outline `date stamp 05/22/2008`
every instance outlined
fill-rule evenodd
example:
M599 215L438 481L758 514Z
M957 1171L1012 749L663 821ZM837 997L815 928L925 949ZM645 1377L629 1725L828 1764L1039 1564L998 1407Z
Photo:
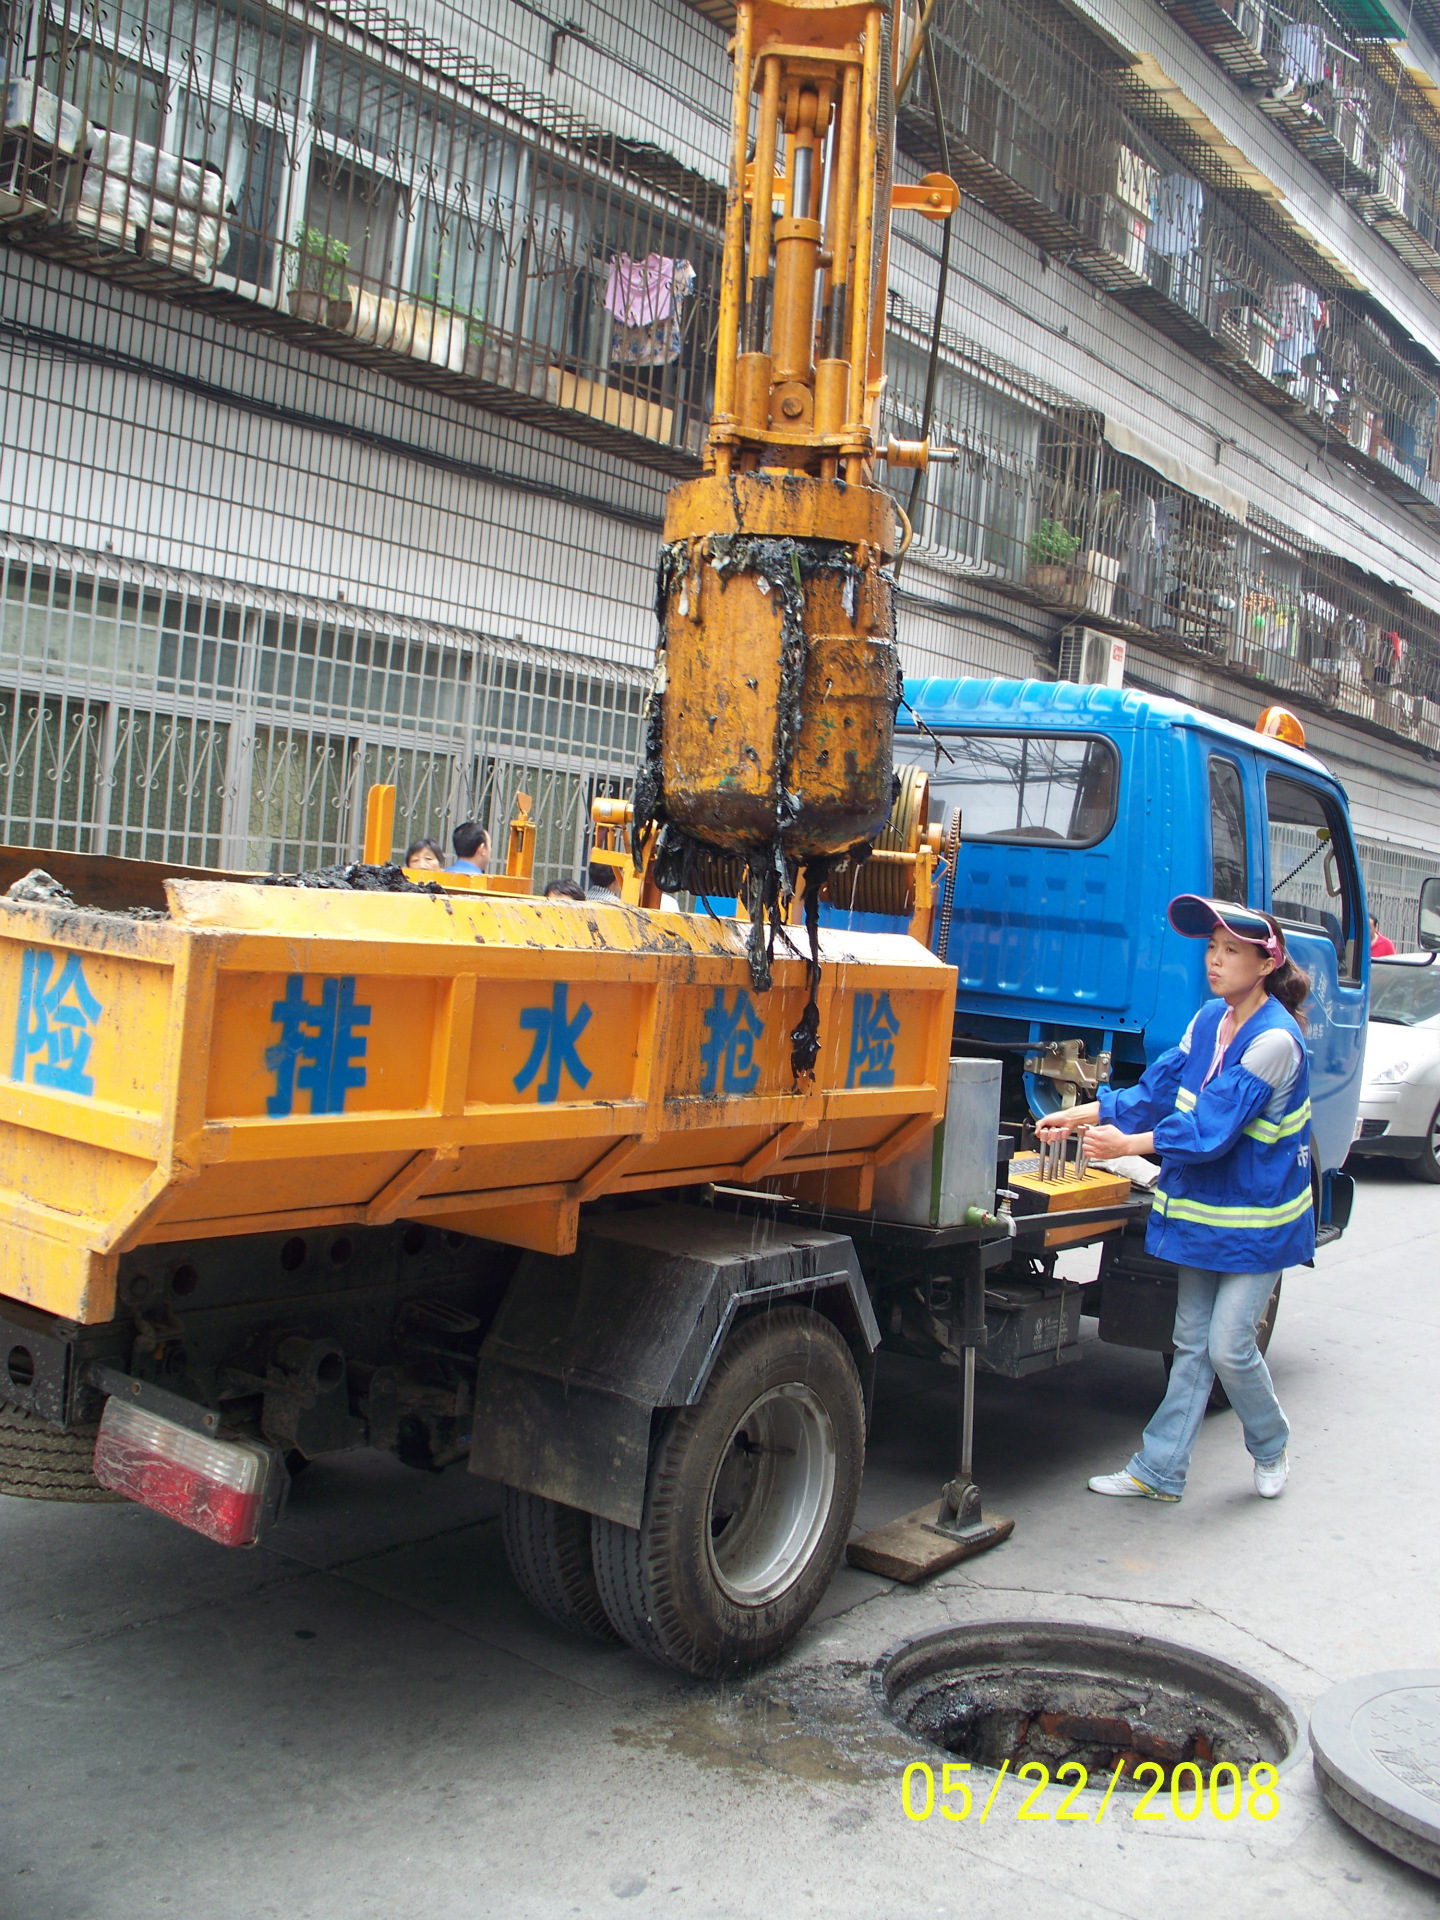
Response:
M1212 1764L1207 1776L1196 1762L1182 1762L1169 1769L1169 1812L1182 1822L1196 1821L1205 1813L1224 1823L1245 1815L1260 1822L1272 1820L1279 1811L1276 1766L1262 1762L1250 1766L1245 1777L1232 1761ZM936 1815L955 1823L974 1817L982 1824L988 1820L1002 1781L1011 1769L1007 1759L996 1773L982 1808L976 1805L969 1762L945 1762L937 1770L921 1760L908 1764L901 1777L901 1805L906 1818L920 1824ZM1029 1761L1016 1768L1014 1777L1033 1787L1014 1815L1020 1821L1100 1822L1106 1815L1125 1766L1123 1760L1109 1777L1101 1804L1094 1812L1075 1804L1090 1782L1087 1770L1076 1761L1065 1762L1056 1769L1054 1784L1066 1790L1057 1807L1040 1804L1052 1777L1044 1763ZM1132 1801L1130 1819L1153 1822L1167 1818L1165 1804L1153 1805L1166 1782L1167 1770L1155 1762L1141 1762L1131 1777L1136 1786L1151 1782L1142 1793L1122 1795L1121 1807Z

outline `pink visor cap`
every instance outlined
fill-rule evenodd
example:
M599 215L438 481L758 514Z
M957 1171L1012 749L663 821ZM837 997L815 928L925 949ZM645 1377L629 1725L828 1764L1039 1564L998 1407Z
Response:
M1235 938L1256 946L1269 958L1279 964L1285 957L1285 947L1265 918L1255 911L1239 904L1214 900L1191 894L1183 894L1170 901L1168 916L1172 928L1185 937L1207 939L1218 924Z

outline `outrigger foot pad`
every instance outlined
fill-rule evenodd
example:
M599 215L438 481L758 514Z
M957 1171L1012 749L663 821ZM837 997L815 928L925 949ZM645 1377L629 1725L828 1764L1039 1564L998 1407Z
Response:
M932 1501L849 1542L846 1556L851 1565L912 1586L1002 1542L1014 1531L1014 1519L979 1510L955 1531L955 1513L944 1497L938 1505Z

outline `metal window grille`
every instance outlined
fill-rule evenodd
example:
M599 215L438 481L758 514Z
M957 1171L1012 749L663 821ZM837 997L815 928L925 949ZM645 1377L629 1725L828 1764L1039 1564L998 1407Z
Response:
M1435 858L1380 843L1360 839L1358 848L1365 885L1368 911L1377 917L1381 932L1388 936L1401 952L1414 950L1418 933L1419 892L1422 881L1436 871Z
M117 0L44 0L9 14L3 78L13 82L0 184L0 215L20 242L254 324L297 332L319 349L362 361L674 471L690 471L699 455L711 397L724 189L657 152L604 132L369 6L306 8L273 0Z
M1259 515L1248 529L1105 445L1101 417L951 335L945 341L931 430L936 445L963 448L965 459L926 474L917 523L918 550L941 567L1027 593L1050 607L1142 635L1172 652L1196 654L1321 707L1353 715L1440 749L1440 618L1407 596L1366 580L1342 561L1301 545ZM911 438L919 432L926 367L922 317L892 301L888 431Z
M441 840L463 818L479 817L501 840L519 790L533 795L539 881L578 871L584 856L591 793L600 780L623 792L636 764L646 675L637 668L575 662L543 649L423 623L397 621L294 596L256 596L216 583L92 555L10 541L0 548L0 836L5 842L256 871L296 870L359 856L367 787L379 780L397 785L396 852L423 835Z
M932 29L940 96L954 170L970 193L1232 379L1406 500L1440 505L1440 472L1436 465L1437 366L1422 347L1382 329L1342 287L1330 266L1140 81L1114 71L1108 54L1070 17L1041 0L939 0ZM1394 245L1403 209L1415 247L1440 242L1430 183L1440 159L1414 117L1394 95L1385 109L1390 200L1360 203ZM899 122L900 141L927 166L940 162L929 77L922 67ZM1324 68L1324 34L1301 22L1316 42ZM1438 252L1422 267L1440 277Z
M1233 8L1193 7L1188 0L1161 0L1161 4L1234 76L1259 91L1259 105L1302 153L1357 204L1401 256L1424 275L1440 271L1440 148L1433 106L1384 41L1364 38L1344 15L1315 0L1286 0L1283 6L1267 6L1259 0L1239 0ZM1435 15L1423 2L1415 11L1424 31Z

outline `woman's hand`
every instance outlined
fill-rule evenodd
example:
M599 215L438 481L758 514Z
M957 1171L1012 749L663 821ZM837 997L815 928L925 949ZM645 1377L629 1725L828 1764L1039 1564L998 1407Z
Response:
M1099 1119L1099 1103L1088 1103L1084 1105L1059 1109L1038 1119L1035 1123L1036 1137L1043 1140L1066 1137L1078 1127L1090 1125Z
M1126 1135L1111 1125L1095 1125L1087 1129L1082 1143L1087 1159L1092 1162L1113 1160L1127 1155L1148 1153L1153 1145L1153 1137L1149 1135Z

